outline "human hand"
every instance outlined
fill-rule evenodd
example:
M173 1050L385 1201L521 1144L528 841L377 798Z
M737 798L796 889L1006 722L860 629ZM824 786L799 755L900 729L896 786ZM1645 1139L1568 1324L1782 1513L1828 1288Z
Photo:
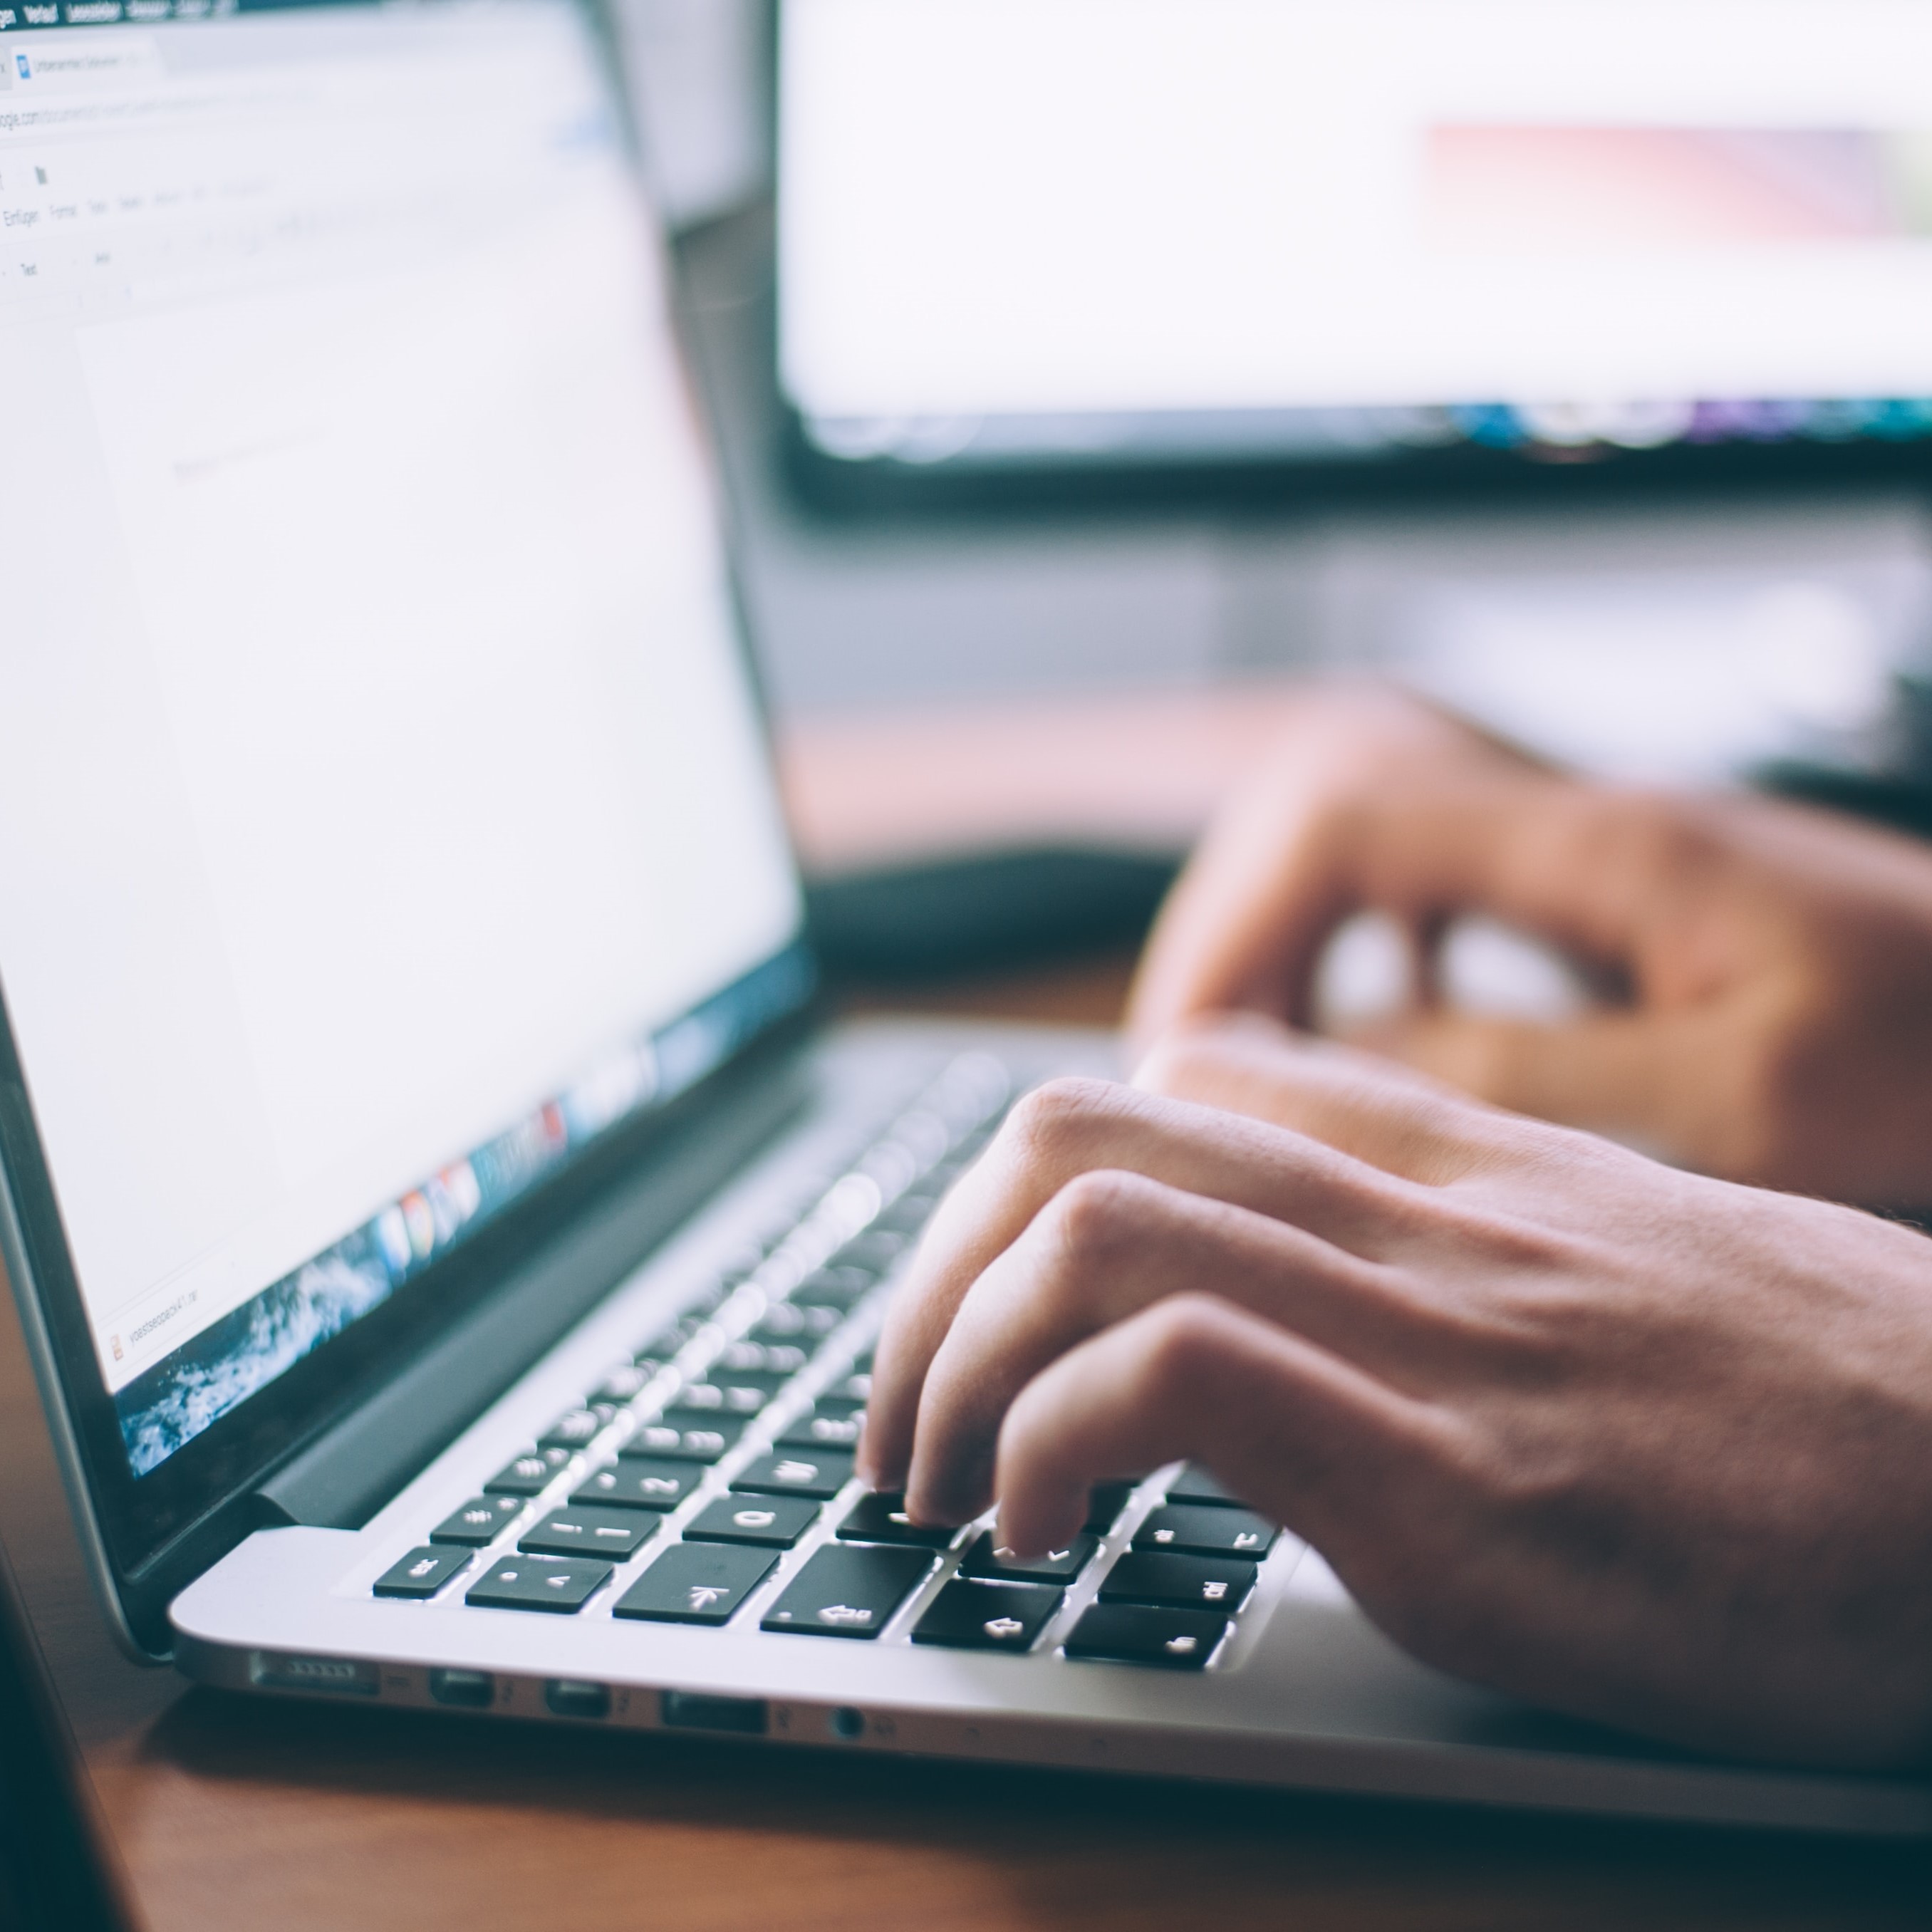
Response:
M1338 926L1364 908L1390 913L1408 929L1425 970L1418 1006L1352 1038L1503 1106L1623 1137L1703 1172L1878 1206L1932 1204L1932 853L1917 842L1826 813L1752 796L1677 797L1574 780L1393 691L1315 695L1276 759L1211 830L1159 920L1138 978L1130 1026L1144 1045L1186 1016L1222 1008L1253 1009L1308 1026L1318 961ZM1453 1011L1434 996L1426 969L1436 939L1456 916L1482 912L1547 940L1624 996L1550 1025Z
M1424 1661L1549 1706L1700 1748L1824 1762L1892 1766L1922 1758L1932 1733L1932 1243L1916 1232L1845 1208L1688 1175L1582 1134L1492 1111L1391 1066L1252 1020L1186 1029L1155 1053L1138 1090L1095 1082L1059 1082L1028 1096L937 1215L879 1346L862 1468L923 1521L962 1522L997 1498L1002 1540L1036 1551L1076 1529L1092 1483L1188 1457L1321 1550L1372 1620Z

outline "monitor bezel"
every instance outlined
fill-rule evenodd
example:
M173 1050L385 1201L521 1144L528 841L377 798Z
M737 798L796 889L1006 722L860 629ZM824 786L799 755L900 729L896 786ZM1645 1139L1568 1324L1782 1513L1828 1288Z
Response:
M1306 450L1251 437L1160 432L1081 446L1073 435L1029 445L1015 434L995 455L958 452L921 460L890 453L850 457L829 451L788 394L775 356L772 369L782 464L800 500L824 513L869 517L1063 511L1082 514L1125 508L1309 510L1403 504L1427 508L1450 502L1562 506L1600 500L1795 491L1855 485L1932 486L1932 433L1903 440L1864 434L1841 441L1732 440L1632 448L1604 443L1562 447L1525 442L1507 448L1467 442L1445 447L1388 446L1312 455Z

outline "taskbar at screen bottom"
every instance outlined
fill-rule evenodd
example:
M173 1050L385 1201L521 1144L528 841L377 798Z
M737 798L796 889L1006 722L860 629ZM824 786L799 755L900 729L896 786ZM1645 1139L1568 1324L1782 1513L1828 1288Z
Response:
M335 1335L388 1300L406 1284L610 1129L675 1100L777 1021L804 1006L815 988L816 971L808 952L794 945L646 1039L618 1049L574 1085L486 1142L428 1176L321 1252L214 1321L119 1390L113 1400L131 1472L143 1477Z

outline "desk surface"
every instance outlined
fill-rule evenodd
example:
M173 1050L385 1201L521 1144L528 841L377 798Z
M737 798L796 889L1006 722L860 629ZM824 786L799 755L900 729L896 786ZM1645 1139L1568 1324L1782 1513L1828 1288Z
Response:
M227 1697L128 1664L112 1649L86 1588L8 1301L0 1309L0 1521L137 1896L155 1932L438 1930L440 1928L760 1932L988 1932L988 1928L1924 1928L1932 1913L1932 1855L1913 1850L1510 1816L1186 1786L513 1726ZM1112 966L951 992L976 1011L1068 1019L1106 1017L1125 982Z

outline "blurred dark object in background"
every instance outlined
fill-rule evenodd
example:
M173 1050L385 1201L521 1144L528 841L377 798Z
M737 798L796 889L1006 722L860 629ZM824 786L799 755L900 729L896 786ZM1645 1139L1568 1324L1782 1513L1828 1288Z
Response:
M814 881L807 895L810 925L824 966L836 982L900 982L942 979L968 972L992 971L1138 948L1178 868L1178 861L1151 854L1050 848L1009 851L880 869Z
M1139 945L1184 856L1231 787L1268 755L1305 688L1300 680L1229 686L1012 698L1001 704L946 704L782 720L778 742L788 808L808 880L811 923L824 962L835 980L880 988L1131 953Z
M1758 783L1779 795L1850 813L1922 838L1932 838L1932 676L1900 674L1894 681L1894 698L1886 715L1874 732L1869 756L1856 765L1842 766L1792 760L1769 763L1756 776Z

